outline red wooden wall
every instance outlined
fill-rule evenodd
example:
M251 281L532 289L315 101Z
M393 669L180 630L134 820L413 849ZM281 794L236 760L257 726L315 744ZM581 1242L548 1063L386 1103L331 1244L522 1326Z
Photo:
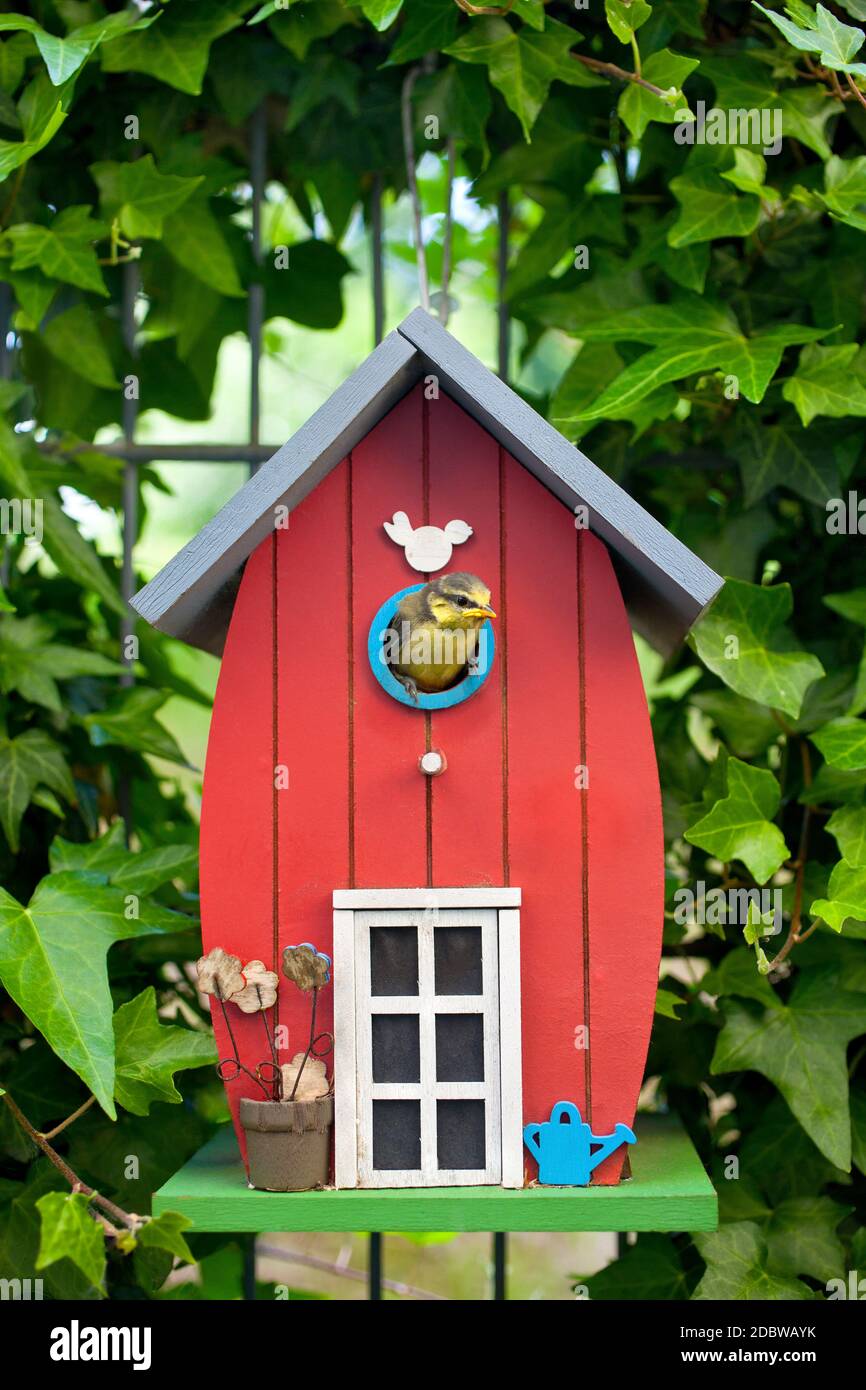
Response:
M659 790L649 721L628 621L606 548L447 396L427 402L419 385L403 400L291 515L288 527L263 543L247 563L226 646L211 727L202 812L202 908L205 950L217 945L278 968L283 946L305 940L331 951L331 891L338 887L514 885L521 888L524 1119L545 1120L556 1100L573 1099L598 1134L633 1118L652 1020L662 928L663 852ZM399 508L417 525L464 518L476 534L454 552L450 568L476 571L490 586L498 616L496 664L484 687L469 702L430 714L405 708L387 696L369 670L365 645L371 617L390 593L420 580L381 526ZM282 979L277 1022L288 1029L286 1057L304 1046L307 1011L293 985ZM260 1019L240 1019L234 1011L248 1066L265 1057ZM417 758L430 745L445 749L449 770L434 781L419 774ZM617 1182L622 1149L596 1171L593 1181ZM228 1086L232 1105L256 1088L243 1079ZM331 990L323 992L319 1026L331 1027ZM274 771L287 768L288 789L275 790ZM220 1018L214 1018L222 1056L228 1053ZM574 785L580 766L588 768L588 789Z

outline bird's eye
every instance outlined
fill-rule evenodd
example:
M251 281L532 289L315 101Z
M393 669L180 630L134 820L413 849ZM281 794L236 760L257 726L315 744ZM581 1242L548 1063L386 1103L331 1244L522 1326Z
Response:
M459 606L465 607L469 606L470 601L466 596L461 595L457 597L457 602Z

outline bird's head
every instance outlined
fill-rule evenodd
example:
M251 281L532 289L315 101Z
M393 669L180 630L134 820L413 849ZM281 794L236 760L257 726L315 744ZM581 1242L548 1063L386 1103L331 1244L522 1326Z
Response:
M490 588L477 576L466 572L444 574L428 585L427 605L430 613L439 626L449 628L478 628L485 620L497 616L490 604L491 596Z

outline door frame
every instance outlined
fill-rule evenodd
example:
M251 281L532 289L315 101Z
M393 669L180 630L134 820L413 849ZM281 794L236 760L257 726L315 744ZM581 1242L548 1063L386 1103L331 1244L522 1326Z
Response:
M357 1050L356 985L356 913L379 910L489 908L497 910L499 1060L500 1086L501 1186L521 1189L524 1181L522 1091L522 1052L520 998L520 888L507 887L457 888L342 889L333 891L334 955L335 1187L356 1189L360 1184L358 1151L359 1133L359 1084Z

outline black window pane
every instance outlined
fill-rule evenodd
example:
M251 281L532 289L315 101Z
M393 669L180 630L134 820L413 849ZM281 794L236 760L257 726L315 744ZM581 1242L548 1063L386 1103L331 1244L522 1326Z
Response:
M410 1170L421 1169L420 1100L373 1100L373 1168L379 1170Z
M374 1014L372 1018L372 1074L374 1083L420 1082L419 1018L417 1014L404 1015Z
M480 995L483 991L481 927L434 927L435 983L435 992L439 995Z
M436 1015L436 1073L438 1082L457 1081L484 1081L483 1015L477 1014L440 1015Z
M417 928L413 926L396 926L392 927L373 927L370 931L371 990L373 996L418 995L418 947Z
M438 1100L437 1106L438 1150L438 1165L440 1169L484 1169L486 1165L485 1122L485 1101L474 1100Z

